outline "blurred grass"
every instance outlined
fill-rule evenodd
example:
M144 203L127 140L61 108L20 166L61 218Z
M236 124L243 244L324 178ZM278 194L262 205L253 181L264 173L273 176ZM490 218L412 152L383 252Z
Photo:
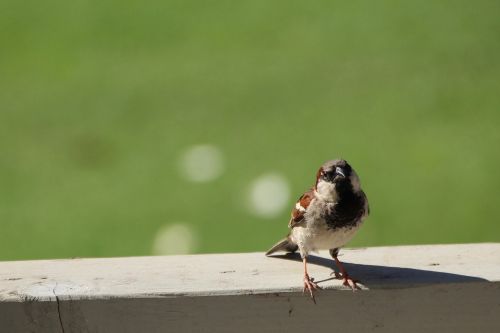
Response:
M263 251L285 234L289 211L274 219L259 219L245 210L243 199L249 183L262 173L276 170L291 180L293 200L313 183L315 172L323 161L340 156L347 158L359 173L373 213L351 246L434 243L500 241L500 226L497 216L499 202L500 84L500 3L493 1L398 2L338 1L148 1L5 1L0 3L0 260L56 257L150 255L154 234L163 225L178 221L190 223L202 238L198 252ZM190 144L213 143L227 155L226 174L212 183L190 184L178 176L177 159Z

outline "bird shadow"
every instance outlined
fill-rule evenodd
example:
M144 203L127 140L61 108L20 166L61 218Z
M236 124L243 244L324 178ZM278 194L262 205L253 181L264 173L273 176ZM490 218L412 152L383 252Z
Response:
M445 283L457 283L487 281L486 279L473 276L420 269L375 265L370 265L342 262L350 276L359 280L360 283L368 288L377 286L392 287L396 288L401 285L421 285ZM339 273L338 268L333 260L319 256L309 255L307 259L308 264L318 265L332 269L334 273ZM275 255L269 258L274 258L303 262L298 252L293 254ZM332 277L314 282L320 283L337 279L333 274ZM428 266L439 266L439 263L432 263Z

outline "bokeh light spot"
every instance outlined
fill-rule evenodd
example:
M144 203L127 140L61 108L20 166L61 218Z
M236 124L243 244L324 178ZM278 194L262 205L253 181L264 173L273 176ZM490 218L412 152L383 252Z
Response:
M183 223L177 223L164 226L160 228L155 237L153 244L153 255L162 255L185 254L193 253L197 248L198 242L196 233L190 225Z
M290 188L287 180L282 175L275 173L269 173L261 176L254 180L250 186L248 204L250 211L254 214L261 217L271 218L276 216L281 213L288 203L290 195Z
M206 182L211 181L219 177L224 171L224 156L220 149L213 145L207 144L203 144L190 147L183 154L180 159L179 170L183 177L190 181L197 182Z

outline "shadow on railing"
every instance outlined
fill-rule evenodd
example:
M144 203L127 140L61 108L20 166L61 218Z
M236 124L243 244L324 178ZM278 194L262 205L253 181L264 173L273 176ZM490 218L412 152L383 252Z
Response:
M404 284L406 287L410 285L449 283L457 283L487 281L486 279L473 276L449 273L427 270L398 267L377 265L367 265L354 263L350 263L342 261L350 276L360 280L360 283L369 288L380 286L392 288L397 288ZM317 256L309 255L307 260L309 264L323 266L331 269L335 272L339 272L333 260ZM275 255L269 257L272 258L291 260L301 262L302 260L298 253L293 254ZM336 279L334 275L331 276L333 277L316 281L319 285L323 282ZM439 266L439 263L433 263L432 266Z

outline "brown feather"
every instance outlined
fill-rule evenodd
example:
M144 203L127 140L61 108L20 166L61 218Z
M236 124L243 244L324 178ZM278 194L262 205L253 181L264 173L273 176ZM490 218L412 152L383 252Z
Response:
M289 222L289 228L293 228L294 227L304 220L304 215L306 210L314 198L314 190L310 189L301 196L292 210L291 214L291 218ZM301 207L299 210L297 207L297 203Z

